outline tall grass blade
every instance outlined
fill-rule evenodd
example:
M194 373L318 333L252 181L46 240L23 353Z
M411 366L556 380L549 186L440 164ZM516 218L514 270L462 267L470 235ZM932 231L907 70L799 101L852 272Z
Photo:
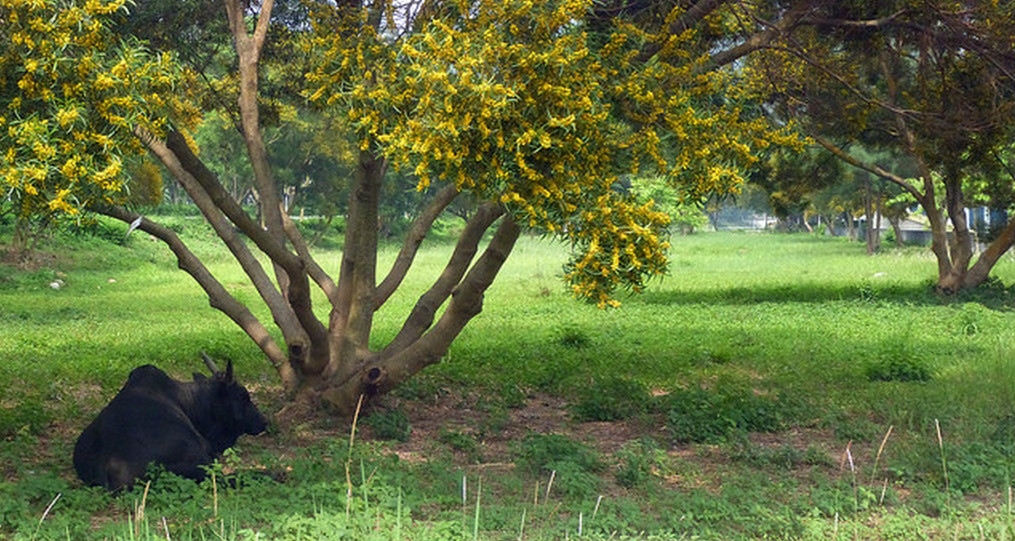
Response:
M364 396L360 394L351 427L348 450L345 466L345 470L347 486L346 499L346 519L348 520L351 514L352 496L353 486L351 480L350 468L357 424Z
M939 447L946 492L946 501L949 508L951 508L950 493L950 485L944 448L943 443L943 439L939 421L936 417L934 420Z
M523 507L521 519L520 529L519 530L518 541L523 541L526 518L526 508Z
M46 508L39 521L35 531L32 536L32 539L36 539L39 531L44 521L56 503L62 495L62 493L58 493Z
M556 473L556 470L552 470L551 473L546 490L544 498L544 504L548 502L550 493L552 488Z
M482 494L482 477L480 477L478 482L473 527L473 541L478 541L478 536L480 520L481 492Z
M894 425L890 425L882 440L876 455L873 468L871 474L871 478L870 483L874 484L873 483L876 477L880 460L886 446L888 440L893 431Z

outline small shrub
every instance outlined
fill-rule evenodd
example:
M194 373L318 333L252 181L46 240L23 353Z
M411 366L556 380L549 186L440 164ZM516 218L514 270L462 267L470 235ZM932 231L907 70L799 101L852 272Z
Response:
M666 415L666 428L675 443L719 443L738 433L753 432L774 432L782 427L786 406L775 397L757 394L748 386L719 382L713 390L697 387L673 392L666 397L664 408Z
M557 342L562 346L573 349L581 349L591 345L591 339L585 331L575 326L566 326L561 329Z
M408 441L411 430L409 420L405 412L400 409L392 409L374 412L364 419L364 423L373 430L375 437L382 440L394 440L402 442Z
M453 450L465 454L471 462L480 462L482 457L479 451L476 439L471 435L458 431L444 429L439 436L439 440Z
M13 408L0 408L0 438L9 438L20 432L24 432L35 435L40 434L51 421L51 417L44 408L41 401L36 397L24 400Z
M899 382L928 381L933 377L930 370L916 352L909 331L885 343L879 356L865 368L866 377L871 381L894 381Z
M644 412L648 409L650 398L649 394L645 386L639 382L620 378L611 378L598 381L584 388L579 394L579 401L571 408L576 419L582 421L612 421L625 419Z
M645 438L627 444L616 453L618 461L618 467L615 473L615 479L618 485L628 488L633 488L647 484L654 476L654 472L661 464L665 458L665 453L652 438Z
M917 359L906 356L886 356L868 365L865 370L867 378L871 381L920 382L929 381L932 377L930 369Z
M556 434L530 434L512 449L515 463L520 469L533 475L546 476L554 472L554 491L573 498L582 498L590 496L596 492L600 481L596 473L604 469L604 465L594 450L586 445Z

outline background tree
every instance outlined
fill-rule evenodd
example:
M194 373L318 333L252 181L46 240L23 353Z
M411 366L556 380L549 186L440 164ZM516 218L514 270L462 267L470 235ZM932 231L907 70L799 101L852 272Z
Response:
M928 217L933 237L932 248L938 262L938 290L952 292L982 283L999 257L1015 243L1015 225L1005 228L974 262L972 242L964 209L973 196L968 179L981 169L999 170L998 151L1010 145L1015 107L1015 57L1010 40L1015 30L1015 15L1010 4L986 3L912 2L902 1L873 3L809 2L791 31L782 35L764 53L752 57L753 65L773 84L785 112L804 121L814 140L844 161L901 187L919 203ZM849 153L847 145L854 142L904 155L915 164L919 173L911 177ZM1012 176L994 175L989 182L996 186L1012 183Z

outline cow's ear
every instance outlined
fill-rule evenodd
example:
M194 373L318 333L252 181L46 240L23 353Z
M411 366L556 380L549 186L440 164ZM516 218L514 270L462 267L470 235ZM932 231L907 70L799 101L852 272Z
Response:
M227 366L224 379L225 383L230 384L234 383L233 364L231 360L227 360Z

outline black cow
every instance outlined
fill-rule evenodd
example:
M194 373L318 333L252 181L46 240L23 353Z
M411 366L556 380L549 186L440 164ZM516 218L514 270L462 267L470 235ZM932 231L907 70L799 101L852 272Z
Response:
M140 366L131 372L125 385L78 438L74 451L73 462L79 478L88 485L104 486L112 492L130 486L136 478L144 474L148 465L154 462L183 477L200 480L206 475L202 466L212 463L214 458L233 445L242 434L259 434L266 429L266 419L251 401L248 391L234 380L231 360L223 374L208 357L203 356L213 375L211 379L195 372L193 382L183 382L172 379L163 371L151 365Z

